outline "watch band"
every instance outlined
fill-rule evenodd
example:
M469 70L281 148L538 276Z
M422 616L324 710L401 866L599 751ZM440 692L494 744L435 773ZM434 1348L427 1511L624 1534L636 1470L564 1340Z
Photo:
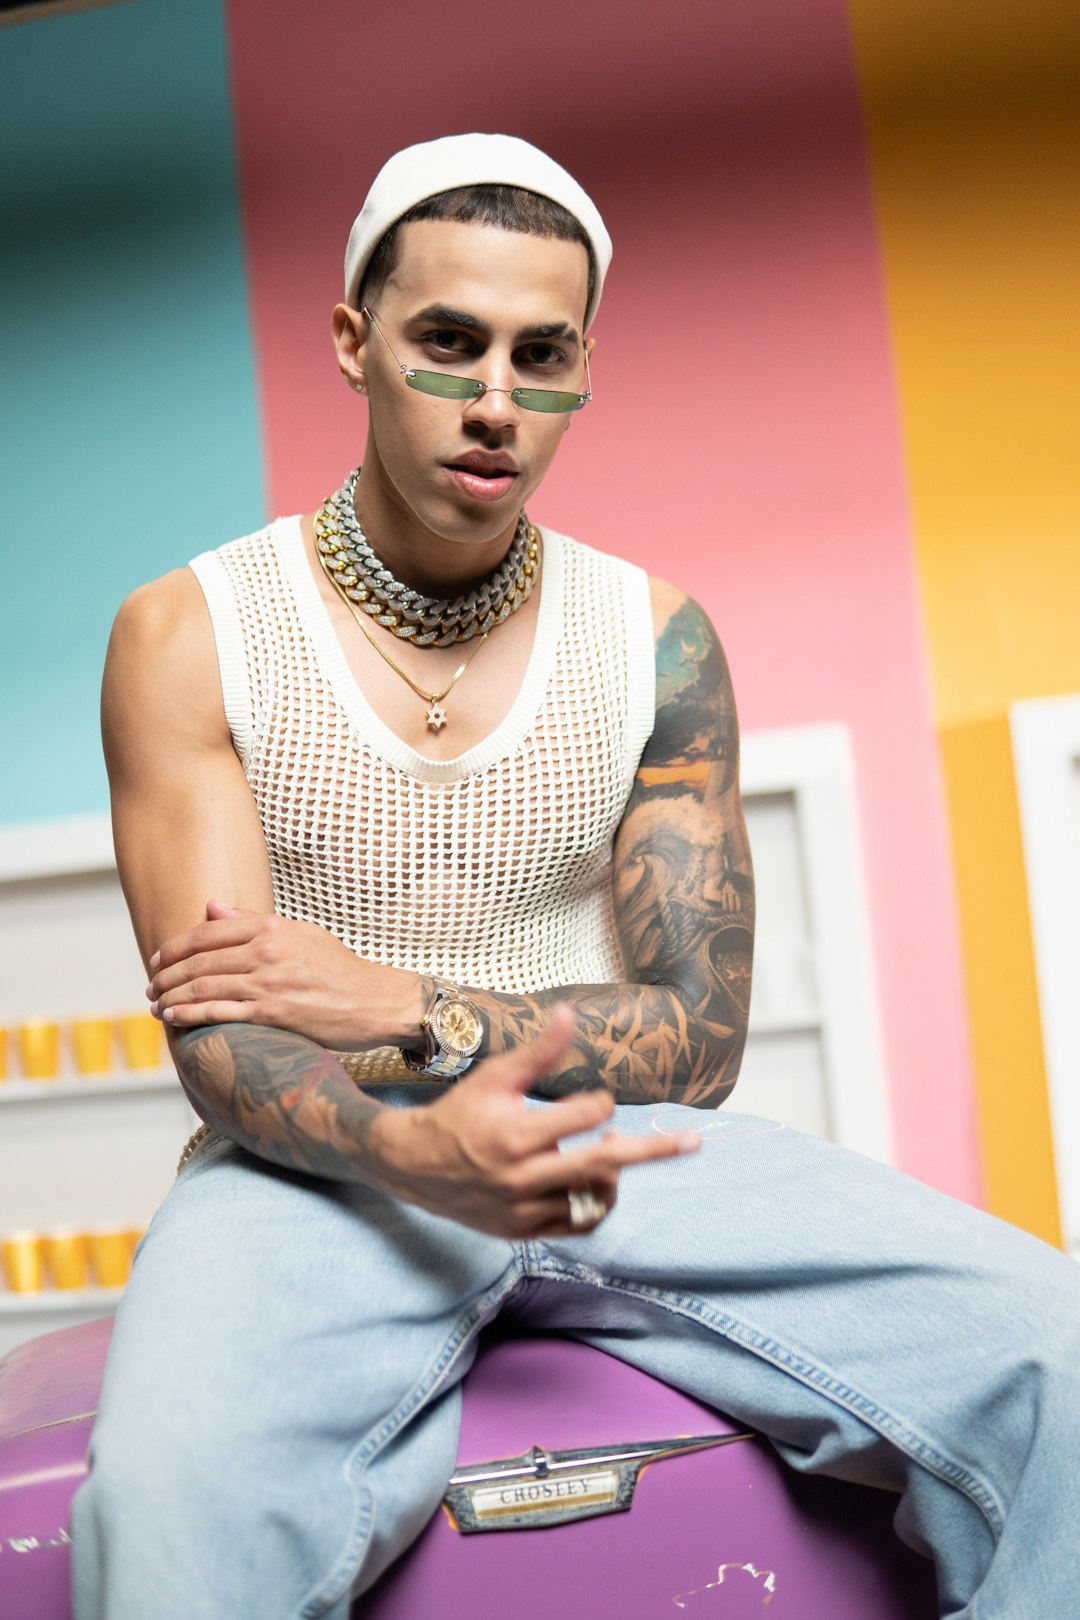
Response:
M403 1050L402 1057L411 1071L433 1078L451 1081L459 1079L471 1065L483 1041L484 1025L482 1015L472 1002L454 984L435 978L434 993L420 1024L427 1044L424 1052Z
M463 1059L453 1058L449 1055L440 1051L436 1056L418 1066L417 1071L427 1077L452 1081L460 1078L472 1063L472 1057L467 1057Z

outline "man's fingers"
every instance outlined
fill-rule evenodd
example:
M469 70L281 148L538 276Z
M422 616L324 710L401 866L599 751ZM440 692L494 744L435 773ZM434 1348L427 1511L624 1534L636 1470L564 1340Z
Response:
M536 1156L523 1167L529 1193L536 1194L563 1189L593 1187L598 1189L608 1183L613 1189L622 1170L633 1165L656 1161L697 1151L702 1140L695 1133L687 1132L671 1137L628 1137L611 1132L601 1142L571 1151L557 1151Z
M248 942L252 933L252 921L258 914L251 913L232 917L217 919L200 924L183 934L166 941L151 960L154 973L173 965L201 952L232 947Z
M239 908L211 897L207 902L206 910L208 919L212 920L233 917L252 917L259 914L247 908Z
M231 948L222 947L211 952L201 951L169 967L159 967L147 988L148 998L153 1000L174 992L187 992L196 981L215 981L217 987L213 993L224 997L229 996L233 988L241 988L240 976L251 972L252 957L238 946Z
M522 1203L516 1209L516 1221L521 1237L583 1236L594 1230L610 1212L617 1199L613 1189L610 1194L594 1193L598 1200L598 1211L585 1220L572 1220L570 1199L565 1192Z
M250 1008L257 998L248 979L244 977L235 978L227 975L205 974L183 983L168 992L161 992L150 1001L150 1013L160 1017L169 1011L212 1003L234 1003L246 1007L249 1011L243 1016L250 1016Z
M506 1192L512 1202L548 1196L565 1198L570 1190L590 1189L613 1204L620 1173L628 1167L691 1153L700 1147L700 1137L690 1132L671 1137L628 1137L611 1132L599 1142L571 1151L561 1151L557 1148L538 1152L523 1160L505 1180Z
M269 1025L270 1019L266 1009L259 1007L256 1003L224 1000L182 1004L165 1008L160 1016L167 1027L179 1029L211 1024L220 1024L236 1022L248 1022Z
M520 1127L526 1150L535 1152L554 1147L565 1138L596 1129L610 1119L614 1109L614 1100L606 1090L599 1088L560 1099L544 1109L530 1110Z

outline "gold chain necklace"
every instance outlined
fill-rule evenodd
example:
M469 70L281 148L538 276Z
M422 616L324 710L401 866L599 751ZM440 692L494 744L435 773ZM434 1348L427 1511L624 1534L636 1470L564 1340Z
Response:
M460 679L490 634L490 628L482 633L456 670L448 683L441 691L431 692L422 687L404 670L399 666L369 632L358 607L346 593L329 564L330 559L316 544L316 553L325 574L335 586L339 595L351 612L368 642L376 652L412 690L428 704L426 723L430 730L437 732L447 723L448 717L441 704ZM320 520L333 515L328 511L330 503L325 501L316 519L315 534L319 534Z
M447 723L447 715L440 705L462 676L488 637L489 631L484 632L458 667L448 684L440 692L430 692L419 686L390 656L387 651L378 644L367 629L355 607L350 601L349 605L363 633L370 644L379 655L429 706L426 716L428 729L437 732Z

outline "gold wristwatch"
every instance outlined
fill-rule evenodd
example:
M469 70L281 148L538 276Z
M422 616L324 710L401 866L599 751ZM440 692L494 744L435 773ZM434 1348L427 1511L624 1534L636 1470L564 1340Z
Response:
M485 1031L482 1016L476 1006L452 984L436 978L434 995L420 1023L426 1039L426 1051L401 1051L409 1070L437 1079L456 1080L466 1072L482 1044Z

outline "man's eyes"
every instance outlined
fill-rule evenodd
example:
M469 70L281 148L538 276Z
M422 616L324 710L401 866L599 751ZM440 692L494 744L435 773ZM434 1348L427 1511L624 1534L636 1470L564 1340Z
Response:
M420 342L434 358L454 363L483 359L483 348L466 334L452 330L433 330L424 334ZM552 371L569 365L569 357L563 349L551 343L535 342L525 345L514 353L514 362L519 368L537 371Z
M468 352L464 335L459 332L438 330L427 333L423 337L422 341L429 349L449 355L460 356Z
M568 356L563 350L554 345L545 343L534 343L520 351L516 358L519 364L540 369L554 369L568 363Z

